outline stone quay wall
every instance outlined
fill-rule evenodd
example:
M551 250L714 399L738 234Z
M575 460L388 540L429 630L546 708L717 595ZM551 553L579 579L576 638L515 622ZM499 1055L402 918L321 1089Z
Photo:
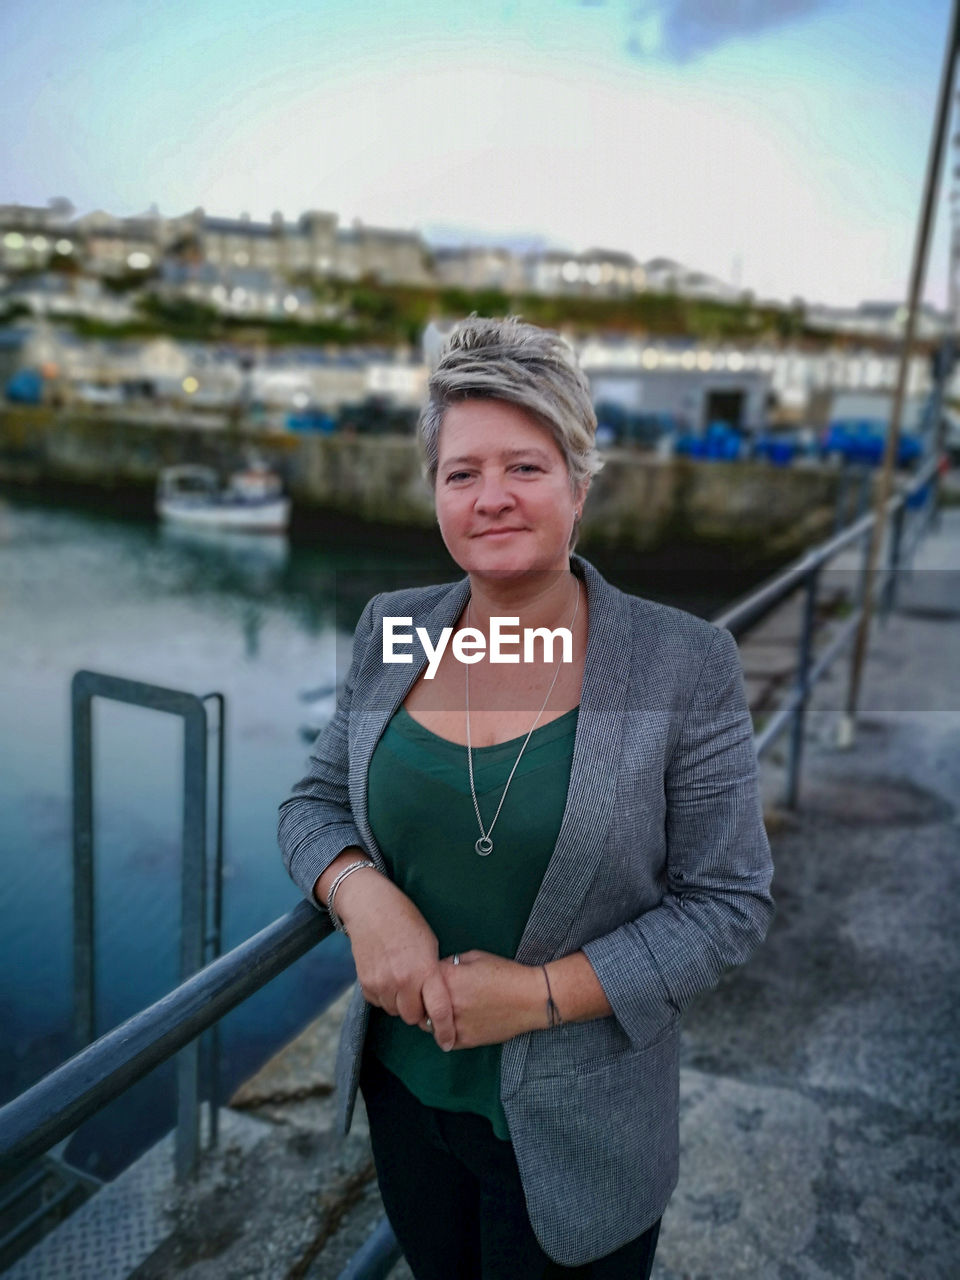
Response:
M244 430L154 419L84 414L59 409L0 408L0 480L28 485L73 484L113 491L150 490L163 467L189 462L209 465L225 476L257 455L283 475L297 511L325 511L384 525L429 528L434 520L431 493L422 477L416 444L410 437L306 434ZM816 465L779 468L756 462L695 462L682 457L660 458L629 450L607 450L604 469L595 477L583 520L583 539L593 545L646 549L674 540L762 546L765 553L790 553L831 531L838 483L836 471Z

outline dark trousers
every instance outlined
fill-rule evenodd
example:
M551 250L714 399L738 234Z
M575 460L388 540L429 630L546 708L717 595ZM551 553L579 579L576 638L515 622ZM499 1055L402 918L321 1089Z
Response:
M521 1182L511 1143L497 1138L488 1119L474 1114L449 1112L425 1106L371 1054L365 1055L360 1084L367 1110L379 1185L386 1213L416 1280L649 1280L661 1222L613 1253L584 1266L569 1268L552 1261L538 1244L528 1218Z

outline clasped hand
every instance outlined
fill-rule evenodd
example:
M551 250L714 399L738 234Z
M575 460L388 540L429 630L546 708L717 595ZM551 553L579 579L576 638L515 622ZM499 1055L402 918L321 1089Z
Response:
M439 969L447 987L452 1010L456 1036L454 1048L467 1048L500 1043L542 1024L538 1020L539 1007L532 997L532 987L540 976L535 969L500 956L478 950L471 950L460 954L458 964L449 956L440 962ZM436 1020L432 1019L435 1038L444 1047L436 1032ZM430 1030L425 1022L420 1022L422 1029Z
M456 966L451 956L440 960L437 937L413 902L385 877L370 876L364 885L363 910L346 917L358 978L367 1002L432 1034L440 1048L447 1050L499 1043L537 1025L532 1017L531 977L537 971L513 961L477 950L462 953Z

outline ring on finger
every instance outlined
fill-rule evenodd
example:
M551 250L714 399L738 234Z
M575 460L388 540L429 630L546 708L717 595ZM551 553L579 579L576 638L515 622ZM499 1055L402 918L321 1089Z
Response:
M461 964L461 958L460 953L455 953L453 956L452 963L456 966Z
M433 1023L431 1018L427 1017L425 1020L425 1026L426 1030L432 1032L433 1030Z

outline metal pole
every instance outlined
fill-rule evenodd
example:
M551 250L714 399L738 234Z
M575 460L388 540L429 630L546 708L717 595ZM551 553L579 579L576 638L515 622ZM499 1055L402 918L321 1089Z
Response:
M218 707L216 750L216 810L214 863L210 887L211 917L207 958L208 962L220 957L222 945L222 898L223 874L226 707L223 693L213 692L203 697L202 702L214 701ZM220 1058L219 1024L215 1022L205 1035L207 1055L206 1070L209 1113L209 1142L212 1147L217 1144L219 1133L219 1065Z
M944 451L946 420L943 405L946 395L946 387L952 375L957 359L957 337L953 333L941 344L939 372L941 376L940 391L937 415L931 431L932 439L931 455L944 463ZM925 517L924 528L939 528L939 518L941 506L943 473L942 468L939 464L930 484L930 500ZM958 323L957 313L954 309L952 316L954 326Z
M92 711L92 696L79 672L73 679L71 687L72 712L73 828L73 938L74 1026L75 1051L82 1049L94 1040L95 1013L93 846Z
M848 465L843 465L840 470L839 481L835 492L834 534L839 533L844 526L846 521L847 494L850 478Z
M339 1273L337 1280L383 1280L387 1277L401 1257L401 1250L388 1220L383 1218L363 1244Z
M903 405L927 260L929 244L946 136L957 52L960 44L960 2L954 0L940 86L934 130L929 156L912 263L905 330L895 393L882 468L875 496L876 520L872 530L867 566L867 586L862 614L855 638L846 705L838 730L838 744L843 747L852 746L856 713L873 609L873 577L885 529L886 506L891 490L894 463L898 452Z
M905 502L896 509L893 515L889 547L887 572L883 587L880 616L881 622L885 623L896 603L897 578L903 561L902 550L904 526L907 508Z
M866 511L869 503L871 480L871 472L869 466L863 465L860 469L860 480L855 518L859 519Z
M181 984L203 967L206 935L205 885L206 875L207 717L203 702L197 697L184 718L184 744L183 777L184 794L181 887ZM181 1051L177 1066L178 1091L175 1167L178 1182L192 1176L196 1169L199 1152L200 1090L200 1043L196 1040Z
M793 716L787 788L785 800L786 807L794 810L798 807L799 781L807 703L810 689L809 675L811 663L812 641L816 607L816 600L820 571L819 565L811 574L806 583L802 628L798 646L798 662L796 687L802 698Z
M943 486L943 467L938 466L937 474L931 482L930 496L924 524L924 532L939 530L941 521ZM941 426L935 448L937 457L943 458L943 419L941 419Z

